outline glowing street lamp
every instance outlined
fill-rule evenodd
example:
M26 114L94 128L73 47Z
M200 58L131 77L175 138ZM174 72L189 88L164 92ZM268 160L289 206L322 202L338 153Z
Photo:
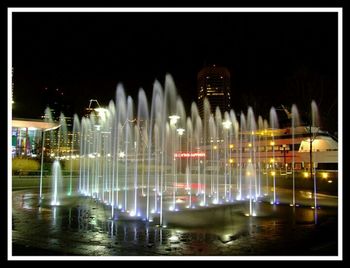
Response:
M230 129L231 125L232 125L231 121L227 120L223 122L222 123L224 128L226 129Z
M176 115L170 115L169 117L170 121L170 125L175 126L177 122L180 118L180 116Z
M184 134L185 130L186 129L180 128L177 129L178 134L180 137Z
M119 154L119 156L122 160L125 156L125 152L121 151Z

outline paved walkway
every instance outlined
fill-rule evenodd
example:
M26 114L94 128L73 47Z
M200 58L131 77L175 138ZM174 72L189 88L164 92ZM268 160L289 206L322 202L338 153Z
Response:
M12 230L13 256L175 256L316 256L337 256L337 207L325 207L318 210L318 224L314 224L314 211L307 207L301 207L293 208L288 205L271 206L267 203L256 203L256 208L259 212L257 217L244 217L247 203L237 205L228 205L212 208L170 213L166 215L171 223L167 228L160 228L153 224L140 221L109 221L110 212L106 207L88 198L71 197L64 205L56 207L47 206L41 207L37 206L38 195L33 189L13 192ZM324 196L325 204L334 203L334 198ZM205 224L193 226L194 219Z

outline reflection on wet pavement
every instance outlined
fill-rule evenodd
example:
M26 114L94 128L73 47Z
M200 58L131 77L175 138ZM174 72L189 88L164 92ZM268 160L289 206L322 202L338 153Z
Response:
M255 203L257 217L246 217L244 212L247 204L243 202L238 204L189 211L169 212L164 216L167 221L167 228L161 228L154 223L149 223L144 221L120 220L110 220L110 209L104 205L84 197L72 197L63 206L37 206L38 197L36 193L25 191L18 191L13 193L13 225L12 240L14 244L29 247L26 253L13 251L13 255L48 255L48 251L57 252L63 255L96 256L196 256L233 256L262 255L266 256L293 255L300 256L337 255L337 207L323 207L317 210L318 223L314 225L315 211L307 207L291 207L287 205L272 206L267 203ZM39 252L30 252L30 247L37 248Z

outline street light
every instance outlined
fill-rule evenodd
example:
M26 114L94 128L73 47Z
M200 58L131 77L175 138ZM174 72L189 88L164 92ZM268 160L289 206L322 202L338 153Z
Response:
M287 173L287 169L286 156L286 152L287 154L289 150L289 146L288 146L285 144L283 144L280 148L281 153L283 153L284 161L284 163L283 163L286 170L286 174Z
M119 158L123 159L126 155L125 152L121 151L119 154Z
M180 152L182 151L181 149L182 147L181 138L185 131L185 129L181 128L180 128L176 129L176 130L179 136L179 142ZM181 174L181 159L179 161L179 166L180 164L179 168ZM177 183L177 178L176 180L176 185Z
M184 134L185 130L186 129L180 128L177 129L178 134L180 137Z
M180 116L176 115L170 115L169 117L170 121L170 125L175 126L177 122L180 118Z
M230 128L232 124L232 122L228 120L227 120L223 122L222 123L224 128L226 129L230 129Z

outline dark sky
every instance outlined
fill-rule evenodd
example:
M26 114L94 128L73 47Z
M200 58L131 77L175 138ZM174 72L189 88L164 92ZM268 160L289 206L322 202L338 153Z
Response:
M14 92L15 104L12 115L19 117L39 117L45 107L39 106L44 87L59 88L64 92L65 99L72 107L72 111L80 115L91 98L97 98L101 104L108 104L109 100L114 99L117 82L123 82L127 94L136 99L139 88L143 86L150 100L154 80L157 79L163 84L166 73L170 73L173 77L179 93L188 109L192 101L196 100L196 79L198 71L207 64L216 64L226 66L231 71L232 97L232 107L237 112L246 111L249 104L253 108L255 113L267 116L271 106L279 107L282 103L289 108L294 102L302 113L310 110L311 99L315 99L320 109L322 124L333 132L337 127L337 70L338 66L337 13L210 13L13 13L13 42Z

